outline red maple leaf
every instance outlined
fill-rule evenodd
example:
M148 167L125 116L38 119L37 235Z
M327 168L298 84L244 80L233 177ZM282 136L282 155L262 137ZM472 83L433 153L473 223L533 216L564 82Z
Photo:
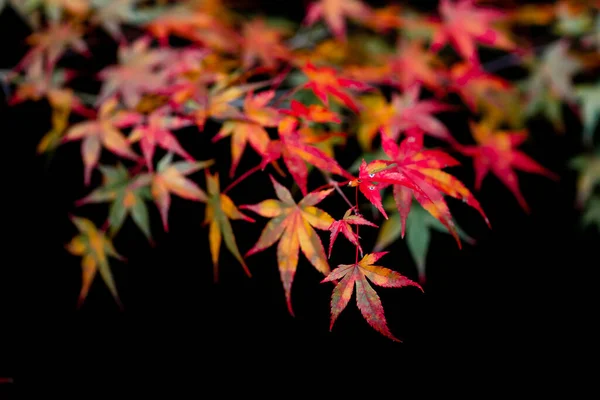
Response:
M188 161L195 162L194 158L185 151L171 131L193 125L193 121L178 116L170 115L170 111L168 107L161 107L145 117L145 121L134 128L129 138L129 143L134 143L140 141L141 150L149 170L153 172L153 159L156 146L158 146L169 152L174 152Z
M329 229L331 232L328 258L331 257L332 248L337 237L340 232L353 244L358 247L362 255L363 251L359 243L359 237L352 229L351 225L365 225L374 227L378 227L375 224L365 219L358 213L353 214L353 211L357 211L355 207L346 211L346 212L341 220L337 220L330 225Z
M402 90L407 90L416 84L423 85L437 93L441 93L442 88L440 79L439 62L434 53L425 50L421 40L413 40L409 41L405 39L398 42L395 53L387 61L388 69L386 81Z
M395 184L401 184L414 187L413 183L400 174L394 168L395 162L387 160L375 160L369 163L363 159L359 169L359 177L349 182L349 186L358 188L363 194L382 214L387 219L388 217L382 203L381 191L390 185Z
M306 163L310 164L319 169L325 171L351 179L353 179L352 175L346 171L331 157L318 148L306 143L302 135L297 131L298 121L294 118L290 116L285 116L278 125L279 140L271 141L267 150L267 155L263 159L260 167L264 169L266 165L282 157L285 165L301 190L303 194L307 195L307 188L308 168Z
M307 106L297 100L293 100L290 102L291 110L281 110L282 113L300 118L306 121L321 123L333 122L337 123L341 123L339 116L334 112L327 108L321 105L312 104Z
M490 171L499 178L502 182L513 194L523 209L529 213L529 208L519 188L517 176L513 169L539 174L555 180L560 179L557 175L545 168L516 148L526 140L528 136L526 130L514 131L494 131L483 121L480 125L470 121L471 130L478 145L459 146L458 150L464 154L473 157L475 173L475 189L479 190L483 180Z
M419 100L421 86L416 84L406 90L402 96L396 95L393 96L391 106L394 111L394 115L391 119L390 123L391 127L387 132L396 140L400 132L411 130L417 128L434 137L450 142L455 141L446 127L436 118L432 114L453 109L453 107L435 100Z
M489 226L489 222L479 203L468 189L457 179L441 169L446 167L458 165L459 162L443 151L434 149L423 149L422 136L409 136L399 145L393 140L385 135L381 135L383 148L386 153L395 164L394 171L402 175L405 181L410 181L410 186L403 181L393 185L394 198L400 214L402 223L402 236L404 236L407 218L410 211L413 195L422 206L445 226L455 238L459 246L461 246L460 239L448 207L444 198L444 194L459 199L476 209Z
M448 90L457 93L469 108L473 112L477 112L479 102L486 99L486 94L490 91L506 91L511 89L512 85L507 81L498 76L487 72L478 64L471 64L463 61L452 66L449 73L449 81Z
M328 94L355 112L359 112L359 103L348 90L349 89L360 91L369 90L371 86L360 81L341 77L339 72L335 68L327 67L317 67L313 64L309 62L302 67L302 72L308 77L308 81L297 89L307 89L312 90L315 95L327 106L329 106Z
M380 266L372 265L388 252L380 252L365 255L361 260L356 263L348 265L341 264L328 275L322 282L339 281L333 290L331 302L331 314L330 331L338 317L348 304L356 286L356 302L361 313L370 326L383 335L395 341L400 341L389 330L380 298L369 283L369 281L378 286L385 287L400 287L413 286L423 290L420 285L397 272Z
M97 77L104 82L98 97L98 103L116 94L120 94L124 103L128 108L133 109L137 106L143 94L156 92L166 84L168 76L163 69L167 62L172 59L172 52L167 49L150 49L151 39L147 37L142 37L129 46L121 44L118 50L118 65L109 66L100 71Z
M474 7L474 0L459 0L455 2L448 0L441 0L439 4L439 12L442 18L441 24L437 28L431 46L432 51L438 51L449 41L460 55L469 61L475 64L479 63L475 42L507 50L515 49L514 43L503 33L491 27L491 23L505 17L505 12L488 8Z

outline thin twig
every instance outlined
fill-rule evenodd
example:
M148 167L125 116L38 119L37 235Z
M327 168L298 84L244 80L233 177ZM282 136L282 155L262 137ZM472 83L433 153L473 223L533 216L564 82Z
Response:
M240 183L245 179L254 173L260 170L261 170L261 165L258 165L247 171L235 180L220 193L225 194L230 190Z

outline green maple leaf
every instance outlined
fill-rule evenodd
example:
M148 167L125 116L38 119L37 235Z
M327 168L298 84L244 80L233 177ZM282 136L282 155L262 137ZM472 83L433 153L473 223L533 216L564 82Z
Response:
M542 114L551 121L557 130L564 131L562 108L562 101L572 104L576 104L576 97L572 82L573 76L583 68L582 63L568 53L570 43L563 39L549 45L544 51L539 60L534 60L532 73L528 79L521 84L527 95L525 113L527 117L537 114Z
M124 166L120 164L114 167L110 166L100 166L99 168L103 176L103 185L92 192L89 195L78 201L79 205L91 203L111 202L108 219L109 225L109 232L112 237L120 230L126 218L130 215L135 223L150 242L152 242L148 209L145 202L152 200L152 195L150 189L150 179L146 176L140 176L132 177Z
M576 184L577 193L576 196L576 203L578 207L584 207L593 194L595 189L600 188L600 150L594 155L590 155L586 154L578 156L572 159L569 164L571 168L577 170L579 174Z
M597 229L600 231L600 196L596 196L590 200L587 207L585 212L582 217L582 223L584 227L595 224Z
M426 276L426 257L430 244L431 234L431 230L449 234L448 230L440 221L435 218L416 201L411 205L411 210L408 216L406 230L406 243L416 265L420 283L424 284ZM383 222L373 251L378 252L390 245L401 237L402 225L400 214L397 212L393 198L388 198L385 205L392 213L387 220ZM457 233L461 239L468 243L472 244L476 241L469 236L458 226L456 226Z
M576 88L576 94L579 99L582 113L583 135L584 142L589 145L592 143L595 131L598 127L598 122L600 118L600 81L593 85L582 85Z

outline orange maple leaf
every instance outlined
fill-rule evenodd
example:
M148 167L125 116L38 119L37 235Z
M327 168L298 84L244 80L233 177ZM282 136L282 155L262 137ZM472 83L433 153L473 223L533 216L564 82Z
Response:
M258 204L241 206L240 208L248 209L264 217L272 218L265 227L255 246L247 252L246 257L268 248L279 240L277 251L277 260L289 312L293 315L291 300L291 289L298 262L299 251L301 250L314 267L321 273L326 274L330 271L325 250L319 237L314 229L328 230L334 220L329 214L315 206L330 194L335 189L330 189L309 193L299 203L295 202L289 190L271 178L278 200L273 199L265 200Z
M84 121L74 125L66 131L63 142L78 140L82 140L81 148L84 165L84 181L87 186L90 182L92 169L98 164L102 146L120 156L131 159L136 159L139 157L131 148L127 139L120 130L120 128L129 127L138 123L142 118L138 113L122 110L117 110L118 102L114 97L106 101L101 105L95 120Z
M248 142L260 156L264 157L267 153L267 149L270 139L268 134L264 127L276 127L279 121L280 116L277 110L266 105L273 99L275 92L272 90L260 93L254 96L252 93L248 93L245 99L243 112L245 120L230 120L225 122L217 134L212 138L213 142L217 141L228 136L232 136L231 147L232 160L230 170L230 176L233 176Z
M49 26L44 30L32 33L27 39L27 43L32 47L25 55L14 69L17 72L29 67L38 58L44 59L44 70L51 71L65 51L72 49L76 52L87 57L91 55L87 46L83 38L83 30L81 26L70 23L63 23L61 24L53 24Z
M241 56L243 68L248 69L254 66L257 62L269 69L275 68L280 61L290 59L290 53L282 41L283 32L279 29L272 28L267 25L264 20L259 18L245 23L242 29L242 51Z
M184 4L174 7L169 11L161 15L145 25L145 27L153 36L157 38L162 45L167 46L170 34L176 36L204 45L209 48L220 51L233 52L237 51L240 41L238 35L221 22L227 10L223 8L219 10L199 7L195 8L189 4Z
M371 8L359 0L319 0L309 5L305 20L305 24L312 25L321 17L325 20L325 22L335 37L342 41L346 41L346 25L344 17L347 16L356 20L363 21L369 19L372 13Z

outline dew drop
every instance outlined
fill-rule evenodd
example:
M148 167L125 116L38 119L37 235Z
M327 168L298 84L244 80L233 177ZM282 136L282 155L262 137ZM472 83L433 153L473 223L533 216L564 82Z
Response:
M369 174L370 179L371 178L374 178L375 174L373 173Z
M372 191L373 190L375 189L375 186L372 186L372 185L367 188Z

